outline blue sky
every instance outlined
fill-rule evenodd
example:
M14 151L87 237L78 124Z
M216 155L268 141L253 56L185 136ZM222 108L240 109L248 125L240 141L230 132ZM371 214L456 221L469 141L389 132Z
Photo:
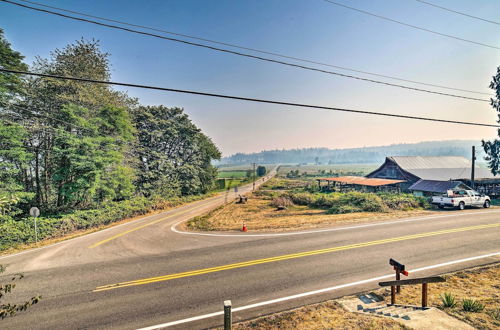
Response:
M45 4L105 17L201 37L367 71L461 88L489 92L488 85L500 62L500 51L426 33L398 25L332 5L320 0L262 0L204 1L200 0L130 1L67 1L43 0ZM489 104L403 90L254 60L74 21L0 3L0 26L13 47L25 55L28 64L37 56L48 57L50 52L80 38L100 40L103 51L111 52L112 80L120 81L313 104L469 121L494 123L497 117ZM220 148L224 155L278 148L313 147L341 148L448 139L490 139L496 135L495 129L416 121L314 110L308 110L135 89L127 89L129 94L139 98L142 104L160 104L183 107L193 120ZM345 4L427 28L500 47L500 26L449 13L411 0L337 0ZM500 1L431 0L437 4L496 21L500 21ZM460 93L469 96L479 96L474 94Z

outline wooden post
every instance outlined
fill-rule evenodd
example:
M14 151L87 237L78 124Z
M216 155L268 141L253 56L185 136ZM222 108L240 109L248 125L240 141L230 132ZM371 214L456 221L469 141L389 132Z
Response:
M391 286L391 305L394 305L396 302L396 290L395 286Z
M428 283L423 283L422 286L422 306L423 308L427 307L428 288Z
M396 280L399 281L400 279L400 273L399 269L396 269ZM401 287L399 284L397 287L397 293L399 294L401 291Z
M231 300L227 300L225 301L224 302L224 330L231 330L232 326L231 304Z

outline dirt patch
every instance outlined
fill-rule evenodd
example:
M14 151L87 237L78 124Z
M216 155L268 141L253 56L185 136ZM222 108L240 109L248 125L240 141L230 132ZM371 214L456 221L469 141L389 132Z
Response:
M336 302L330 301L324 303L311 305L246 322L234 325L232 329L260 329L264 330L279 329L408 329L408 328L394 320L386 318L364 315L348 312Z
M246 204L238 204L232 203L211 212L204 216L197 217L183 225L184 229L190 230L211 231L231 231L240 230L244 221L250 231L279 231L303 229L307 229L338 224L344 224L383 220L415 216L422 216L440 213L435 211L419 210L380 212L364 212L341 214L327 214L326 210L318 209L312 209L306 206L291 206L284 210L277 210L276 207L271 206L270 200L254 196L250 196Z

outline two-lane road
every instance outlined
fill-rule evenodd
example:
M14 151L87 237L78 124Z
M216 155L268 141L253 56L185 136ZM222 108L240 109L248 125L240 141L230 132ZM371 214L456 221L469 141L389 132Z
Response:
M258 315L376 287L377 281L364 281L392 273L387 261L391 256L407 264L412 276L429 275L500 260L500 210L486 210L478 209L462 212L446 211L436 216L388 221L300 233L257 235L245 233L199 235L179 233L171 230L175 224L214 206L208 200L172 211L159 217L153 217L39 250L3 258L0 262L9 265L9 271L23 271L25 276L16 289L16 297L25 297L40 292L45 298L26 313L1 321L2 328L17 329L32 329L106 328L131 329L177 321L199 316L197 321L177 323L178 328L198 328L221 324L221 316L206 317L220 311L223 300L232 299L233 306L245 309L235 314L235 318L247 318ZM455 260L463 260L456 263L446 264Z

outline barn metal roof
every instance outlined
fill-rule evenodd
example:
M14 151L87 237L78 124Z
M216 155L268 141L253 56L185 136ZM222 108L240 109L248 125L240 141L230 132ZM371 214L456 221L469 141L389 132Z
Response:
M472 166L471 161L464 157L454 156L393 156L389 158L396 163L405 170L418 169L440 169L467 168Z
M369 186L380 186L393 184L405 182L404 180L394 180L374 178L370 178L353 176L341 176L343 177L321 178L317 180L319 180L339 182L347 184L351 184Z
M419 180L407 189L410 189L408 190L421 191L437 193L444 193L448 190L453 190L460 186L464 189L471 189L460 181L449 181L427 180Z
M422 179L429 180L439 180L444 181L462 179L471 179L471 167L468 168L440 168L418 169L407 169L407 171ZM475 178L479 179L484 178L496 178L488 169L482 168L475 168Z

